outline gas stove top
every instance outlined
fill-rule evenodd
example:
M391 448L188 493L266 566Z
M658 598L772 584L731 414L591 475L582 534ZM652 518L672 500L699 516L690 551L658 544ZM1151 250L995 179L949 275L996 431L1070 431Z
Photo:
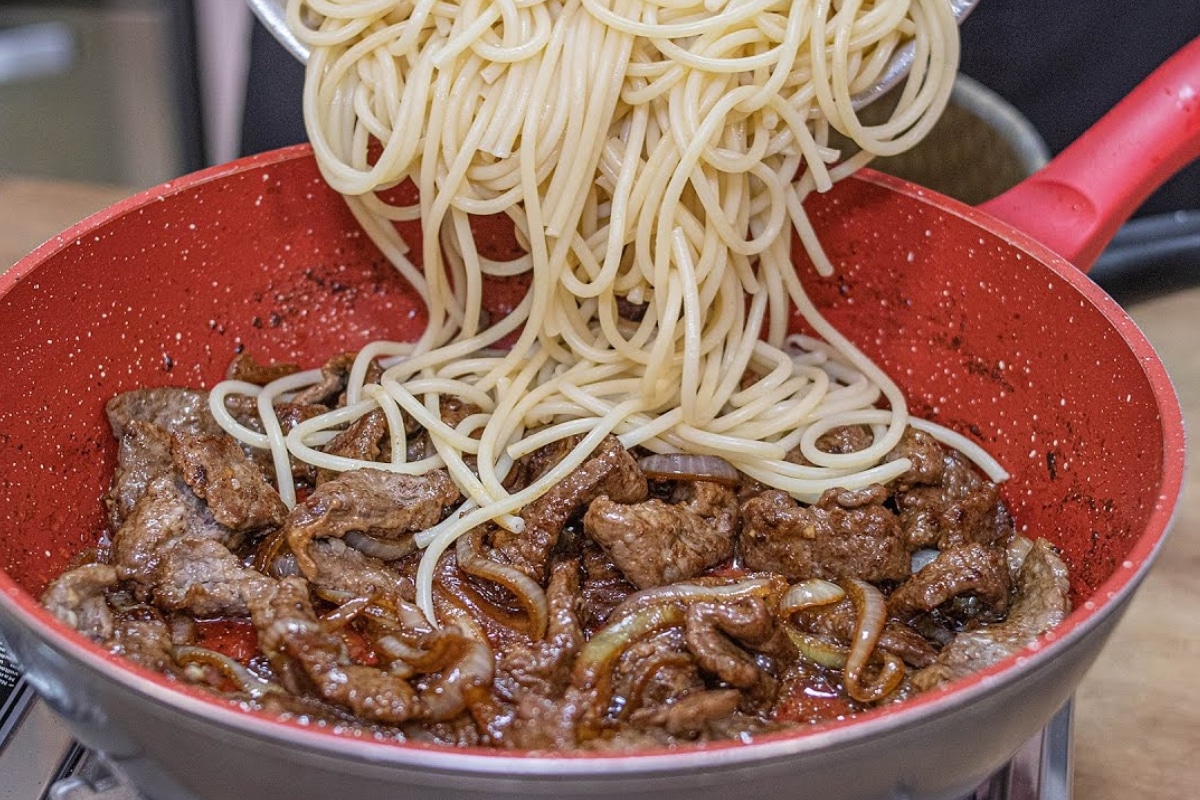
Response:
M73 740L65 725L33 693L0 645L0 800L144 800L124 775L99 754L86 750ZM1071 800L1072 788L1071 742L1072 734L1072 708L1069 702L1040 733L1029 740L1009 763L963 800Z

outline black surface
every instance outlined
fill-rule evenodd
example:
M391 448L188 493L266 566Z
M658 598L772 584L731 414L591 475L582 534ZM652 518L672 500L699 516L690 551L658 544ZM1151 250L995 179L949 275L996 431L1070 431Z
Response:
M1033 123L1055 154L1073 141L1172 54L1200 34L1200 2L1196 0L982 0L964 24L961 69L1008 100ZM1167 183L1144 204L1137 215L1155 214L1178 209L1200 209L1200 164L1194 164Z

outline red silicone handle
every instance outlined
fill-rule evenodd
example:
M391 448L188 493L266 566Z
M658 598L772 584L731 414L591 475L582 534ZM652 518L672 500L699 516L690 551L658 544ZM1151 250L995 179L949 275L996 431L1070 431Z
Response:
M1120 226L1158 186L1200 154L1200 38L1196 39L1162 65L1098 122L1036 174L1000 196L980 206L982 210L1027 233L1084 270L1088 270Z

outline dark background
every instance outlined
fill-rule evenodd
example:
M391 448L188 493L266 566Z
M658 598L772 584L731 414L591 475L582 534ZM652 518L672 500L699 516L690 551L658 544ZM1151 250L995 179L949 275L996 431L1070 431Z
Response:
M1064 148L1171 54L1200 34L1200 0L983 0L963 25L962 71L999 93L1032 121L1054 153ZM257 23L253 35L242 149L247 154L305 140L299 100L304 70ZM1200 164L1195 164L1171 180L1140 209L1139 215L1181 209L1200 209Z

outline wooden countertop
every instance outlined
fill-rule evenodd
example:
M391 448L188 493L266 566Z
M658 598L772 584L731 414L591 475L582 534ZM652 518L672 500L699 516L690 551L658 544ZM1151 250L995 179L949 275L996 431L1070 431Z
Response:
M1197 438L1189 443L1190 472L1172 536L1114 636L1078 690L1075 721L1075 800L1175 800L1200 796L1200 477ZM64 227L127 195L121 189L0 177L0 271ZM1200 288L1136 305L1130 311L1160 353L1174 379L1188 422L1200 426Z

